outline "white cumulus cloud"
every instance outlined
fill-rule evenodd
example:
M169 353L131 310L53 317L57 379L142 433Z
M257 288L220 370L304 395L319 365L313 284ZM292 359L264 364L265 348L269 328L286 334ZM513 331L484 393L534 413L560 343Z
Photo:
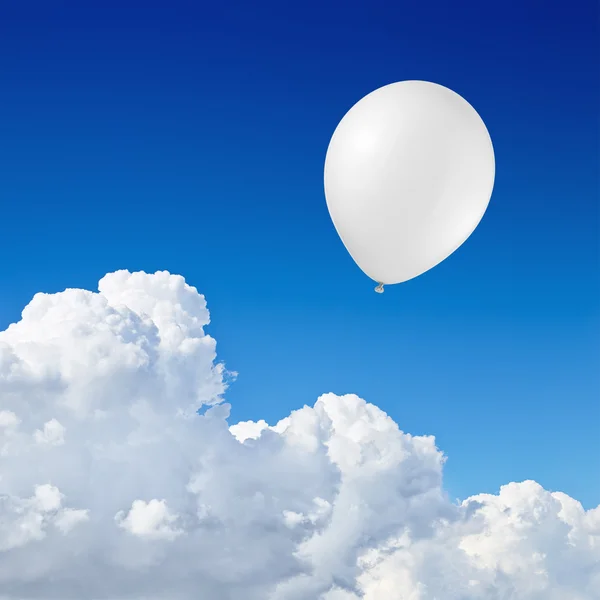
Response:
M272 426L263 420L231 424L225 397L227 371L216 360L216 341L204 332L210 318L204 297L177 275L116 272L102 278L98 293L72 289L55 295L37 294L23 312L21 320L0 333L0 600L368 600L598 600L600 596L600 508L587 511L575 500L562 493L547 491L533 481L506 484L496 495L481 494L453 504L444 493L442 477L445 458L432 437L405 434L387 414L356 396L326 394Z
M37 429L34 433L34 438L37 443L42 444L48 444L58 446L64 444L64 440L65 428L56 419L52 419L45 423L42 430Z
M63 496L57 488L49 484L35 485L34 494L28 498L13 497L4 495L0 496L0 551L5 551L24 546L33 541L39 541L46 537L48 527L53 525L63 533L67 533L79 522L87 520L87 510L76 510L62 507Z
M125 516L123 512L116 514L115 519L121 527L132 534L143 538L172 540L183 532L173 527L177 520L177 516L170 513L165 501L153 499L149 503L142 500L135 500L129 512Z

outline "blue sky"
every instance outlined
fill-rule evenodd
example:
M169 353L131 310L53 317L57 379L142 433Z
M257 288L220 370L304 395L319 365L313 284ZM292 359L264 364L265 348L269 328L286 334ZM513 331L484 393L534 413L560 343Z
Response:
M274 421L325 392L356 393L388 412L406 432L434 434L447 455L446 486L455 497L495 490L503 483L533 478L549 489L565 491L588 507L600 503L600 398L598 183L599 32L596 3L579 0L560 6L541 2L385 3L310 2L300 3L102 2L4 2L0 8L0 328L16 320L34 293L74 287L94 288L104 273L118 269L178 272L207 296L220 358L240 376L228 393L233 420L263 418ZM490 207L478 229L459 251L429 273L380 295L347 255L330 222L323 194L323 162L330 137L346 110L372 89L402 79L424 79L447 85L465 97L485 120L495 146L498 173Z

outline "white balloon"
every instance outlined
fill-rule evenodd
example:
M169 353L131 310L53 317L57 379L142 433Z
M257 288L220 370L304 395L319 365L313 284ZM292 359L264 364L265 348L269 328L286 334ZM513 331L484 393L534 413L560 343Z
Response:
M352 107L336 128L328 148L325 163L325 192L328 208L335 227L346 248L359 267L373 280L382 284L400 283L418 276L441 262L463 244L480 222L490 201L495 175L495 157L490 136L480 116L466 100L446 87L425 81L404 81L385 86L369 94Z

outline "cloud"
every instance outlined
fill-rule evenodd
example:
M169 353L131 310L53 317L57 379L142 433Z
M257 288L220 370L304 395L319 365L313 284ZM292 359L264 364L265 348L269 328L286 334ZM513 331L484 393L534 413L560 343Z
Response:
M76 524L86 521L88 512L84 510L76 510L62 507L63 496L57 488L49 484L35 485L33 497L23 499L16 497L0 496L0 550L5 552L45 538L47 529L51 524L64 534L68 533Z
M45 423L42 430L39 429L34 432L34 438L37 444L46 444L58 446L64 444L64 440L65 428L56 419L52 419Z
M457 504L448 500L442 479L445 458L432 437L405 434L387 414L356 396L326 394L272 426L264 421L229 424L229 407L224 401L227 371L216 359L216 342L204 330L210 320L204 297L180 277L161 272L152 275L119 271L101 279L98 294L82 290L36 295L23 312L21 320L0 334L0 600L189 600L435 600L598 600L600 587L600 507L586 512L576 500L528 481L504 485L497 495L480 494Z
M115 518L119 526L132 534L143 538L161 540L173 540L182 533L182 530L177 529L173 526L178 517L170 513L165 500L157 500L155 499L148 502L141 500L135 500L132 505L131 509L125 516L123 512L118 513Z

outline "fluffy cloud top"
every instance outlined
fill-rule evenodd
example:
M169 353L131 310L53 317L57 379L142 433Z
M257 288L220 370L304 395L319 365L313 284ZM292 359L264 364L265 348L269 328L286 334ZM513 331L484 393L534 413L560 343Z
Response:
M37 294L25 309L21 320L0 334L0 597L4 600L446 600L596 600L600 598L600 507L586 512L577 501L561 493L551 493L532 481L507 484L495 495L481 494L456 504L449 501L442 487L443 456L432 437L404 434L389 416L356 396L325 395L272 426L264 421L228 424L229 406L223 402L226 371L216 360L215 341L203 331L210 320L204 297L177 275L119 272L103 277L97 293L72 289L55 295ZM203 405L210 407L200 416L196 411Z

